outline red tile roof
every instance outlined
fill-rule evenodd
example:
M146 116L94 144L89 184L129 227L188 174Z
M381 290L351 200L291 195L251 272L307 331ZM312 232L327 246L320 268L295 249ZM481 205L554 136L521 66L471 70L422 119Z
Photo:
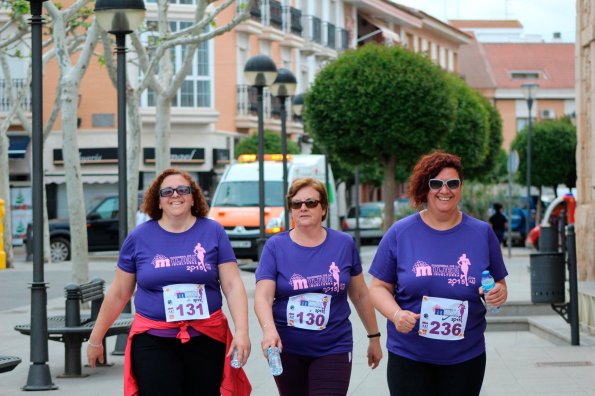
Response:
M512 79L511 72L539 72L540 76L537 81L541 88L554 89L566 89L575 87L575 46L571 43L481 43L498 88L517 88L528 80Z
M449 20L448 23L459 29L482 28L521 28L524 26L517 20Z

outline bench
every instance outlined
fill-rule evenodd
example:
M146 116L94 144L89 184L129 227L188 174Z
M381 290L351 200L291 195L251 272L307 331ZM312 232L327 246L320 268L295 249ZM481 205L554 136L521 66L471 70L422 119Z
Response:
M8 372L14 369L21 362L21 358L13 356L1 355L0 356L0 373Z
M79 285L72 283L65 286L65 314L47 317L48 333L48 340L63 342L65 346L65 372L58 377L64 378L83 377L88 376L82 374L82 359L81 355L82 343L88 340L92 331L104 298L104 289L105 281L97 277L89 282ZM106 343L105 338L115 335L128 333L131 327L133 319L133 314L122 314L112 325L107 332L103 340L104 354L104 365L107 365ZM31 323L15 326L15 330L25 335L31 335ZM80 314L80 303L91 302L91 314Z

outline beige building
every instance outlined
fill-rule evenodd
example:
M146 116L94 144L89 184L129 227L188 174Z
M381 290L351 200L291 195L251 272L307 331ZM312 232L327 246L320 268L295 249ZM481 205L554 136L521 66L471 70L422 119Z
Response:
M495 105L503 119L503 146L507 150L518 132L528 123L529 113L527 102L523 95L522 85L526 83L535 83L539 85L530 115L533 121L558 118L566 115L575 117L575 82L574 43L531 41L522 40L522 25L517 21L484 21L454 20L452 24L474 35L474 40L460 49L460 73L467 83L479 91Z
M299 92L306 91L315 78L319 70L346 50L371 42L403 46L417 52L425 52L435 62L448 71L459 72L459 47L470 42L469 35L422 12L384 0L254 0L248 19L231 31L200 46L190 74L172 104L171 127L171 144L172 165L183 168L193 174L207 193L212 191L226 164L233 160L235 144L257 130L256 101L254 90L245 83L243 73L244 64L252 55L263 54L270 56L278 66L290 69L297 78ZM79 112L79 141L85 197L88 207L93 197L117 192L117 122L116 91L97 59L93 59L81 84ZM62 155L62 138L59 122L55 127L44 148L44 167L50 217L59 217L68 214ZM154 158L155 98L149 89L142 97L141 175L139 189L144 189L154 173ZM192 21L195 0L170 0L169 9L170 26L172 30L181 29ZM28 162L31 147L21 141L20 152L22 163L11 163L11 184L29 186ZM44 72L44 117L48 116L56 87L58 70L55 62L48 64ZM264 121L266 130L280 131L279 103L265 91ZM291 139L299 142L304 133L301 123L294 121L288 105L288 132ZM156 20L157 10L155 0L147 0L146 23ZM15 146L18 139L27 137L16 120L9 135ZM18 60L13 60L13 85L26 76ZM218 26L231 20L238 8L230 7L219 16ZM183 48L177 48L172 52L174 65L180 66ZM10 105L5 99L0 105L0 120ZM128 76L132 78L136 72L133 65L128 64ZM6 10L0 10L0 20L7 20ZM0 75L0 98L3 84L9 84ZM246 1L237 0L238 7Z

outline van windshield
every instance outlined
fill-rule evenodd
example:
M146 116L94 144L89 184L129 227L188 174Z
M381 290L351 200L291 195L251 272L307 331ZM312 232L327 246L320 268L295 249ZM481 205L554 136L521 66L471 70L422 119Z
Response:
M249 181L245 182L223 182L218 186L217 191L211 206L214 207L259 207L259 201L258 182L254 181ZM279 181L265 181L265 206L284 206L283 182Z

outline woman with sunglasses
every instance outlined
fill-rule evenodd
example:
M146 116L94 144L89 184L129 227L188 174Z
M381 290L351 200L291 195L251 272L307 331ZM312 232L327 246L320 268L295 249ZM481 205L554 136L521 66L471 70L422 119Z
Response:
M124 371L124 395L249 395L252 390L242 368L231 368L230 358L234 352L241 367L246 361L250 353L248 326L247 297L230 243L222 226L206 217L208 207L201 189L188 173L170 167L157 176L144 194L142 209L152 220L143 223L131 231L122 246L113 283L109 289L88 343L87 354L89 364L94 368L97 361L103 364L104 337L110 326L120 314L136 288L134 303L136 313L126 348ZM235 332L232 336L226 317L222 310L222 291L225 295L234 324Z
M368 365L373 368L377 367L382 356L376 317L363 276L360 257L352 238L347 234L323 227L322 223L326 218L329 203L326 189L320 181L312 178L300 178L292 183L286 197L294 228L272 237L266 242L259 265L256 271L255 310L263 332L261 347L266 358L268 349L279 349L284 372L274 378L281 396L346 395L350 380L353 344L348 295L368 333L369 344L367 351Z
M485 297L485 301L491 306L501 306L507 300L506 271L498 240L490 225L461 212L459 208L463 187L462 165L459 157L444 152L436 151L421 158L414 168L411 178L409 194L412 204L421 211L394 223L381 240L369 272L373 276L370 288L370 295L377 310L387 318L387 348L389 352L387 371L388 384L391 396L479 396L483 380L486 361L484 333L486 326L486 309L482 301L483 290L481 286L482 271L488 270L496 281L496 285Z

